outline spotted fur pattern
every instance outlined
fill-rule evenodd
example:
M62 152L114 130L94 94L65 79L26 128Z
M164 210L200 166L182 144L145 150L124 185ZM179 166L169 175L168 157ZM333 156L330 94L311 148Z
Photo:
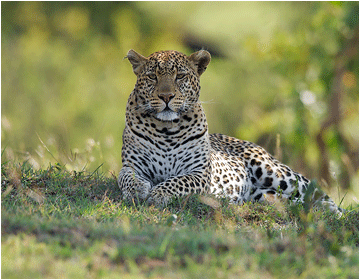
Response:
M157 52L146 58L131 49L127 56L137 77L136 85L129 97L126 109L126 123L123 135L122 160L123 166L117 180L125 200L144 201L158 205L166 205L173 196L182 196L192 193L210 193L229 198L231 202L241 204L247 201L262 201L268 197L280 196L303 201L310 181L280 162L256 144L220 134L208 134L208 127L204 111L199 101L200 85L200 78L210 61L210 54L203 50L188 56L176 51ZM312 195L320 204L328 206L333 212L340 213L336 204L326 195L315 190Z

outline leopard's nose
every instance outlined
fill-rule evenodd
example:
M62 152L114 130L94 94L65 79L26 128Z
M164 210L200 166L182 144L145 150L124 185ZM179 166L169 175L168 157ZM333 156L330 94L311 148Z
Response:
M162 99L167 105L175 95L172 93L162 93L158 95L160 99Z

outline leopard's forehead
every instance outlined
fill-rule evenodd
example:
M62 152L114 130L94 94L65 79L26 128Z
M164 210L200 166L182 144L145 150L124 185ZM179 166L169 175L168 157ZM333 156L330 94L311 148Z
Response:
M180 67L186 67L188 63L188 60L186 55L180 52L171 50L169 51L162 51L156 52L152 54L148 57L150 64L156 65L158 68L163 69L172 69L175 67L179 68Z
M186 55L182 53L177 51L170 50L168 51L159 51L152 54L148 57L150 60L154 60L163 62L170 61L180 60L184 60L186 59Z

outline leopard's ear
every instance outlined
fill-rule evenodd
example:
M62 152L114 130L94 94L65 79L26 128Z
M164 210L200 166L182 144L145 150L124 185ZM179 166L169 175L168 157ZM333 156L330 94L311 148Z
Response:
M195 69L196 73L200 76L206 69L211 60L211 56L209 52L204 50L200 50L200 51L194 53L189 56L188 58L191 63Z
M133 50L131 48L128 53L126 57L130 62L131 63L133 68L133 72L137 75L139 74L143 66L147 60L147 58L139 54Z

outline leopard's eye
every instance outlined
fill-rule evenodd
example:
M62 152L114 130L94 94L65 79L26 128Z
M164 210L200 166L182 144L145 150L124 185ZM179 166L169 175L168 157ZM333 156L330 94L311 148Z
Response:
M179 80L183 79L183 78L187 75L183 73L179 73L178 75L177 73L176 79Z
M156 81L157 79L157 78L156 74L148 74L147 77L151 80L152 80Z

